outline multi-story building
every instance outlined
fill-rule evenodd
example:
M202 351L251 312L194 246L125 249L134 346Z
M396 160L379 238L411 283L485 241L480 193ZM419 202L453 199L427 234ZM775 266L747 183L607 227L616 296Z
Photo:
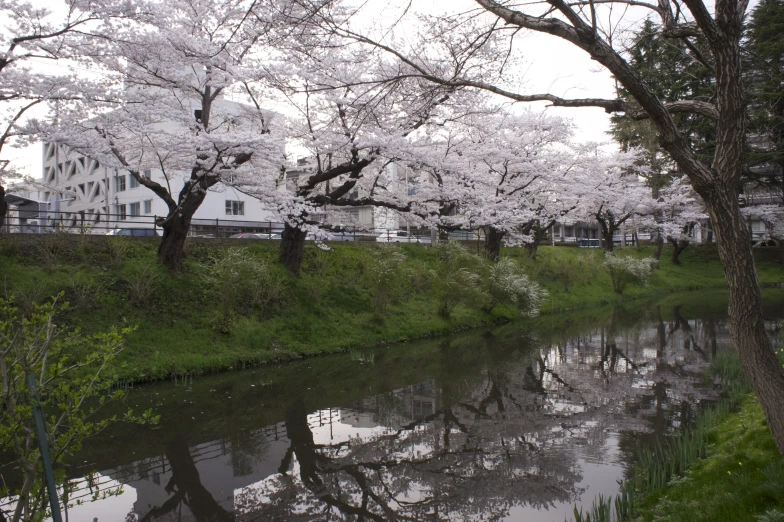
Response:
M44 148L42 189L39 198L48 203L50 222L55 220L64 228L84 228L99 233L115 228L154 228L154 217L168 215L167 205L151 191L142 185L128 172L109 167L59 144L45 143ZM192 233L214 234L253 228L264 228L259 224L275 220L270 213L264 209L259 201L220 182L209 191L194 217ZM171 193L176 196L182 188L186 175L165 177L160 170L148 170L142 174L165 186L169 184Z
M367 230L393 230L401 227L405 228L405 219L397 212L391 209L370 205L352 206L326 205L315 218L327 224L349 226ZM301 179L310 176L314 171L315 165L310 158L301 158L286 171L286 190L294 192ZM401 189L409 183L410 170L403 166L391 162L386 168L389 169L390 176L399 186L394 189ZM356 200L368 196L359 188L355 188L343 197L349 200ZM341 184L345 181L345 177L339 177L333 182L333 186Z

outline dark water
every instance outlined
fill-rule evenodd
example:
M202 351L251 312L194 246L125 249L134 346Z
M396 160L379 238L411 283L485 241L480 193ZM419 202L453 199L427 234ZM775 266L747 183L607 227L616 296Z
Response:
M597 494L614 494L639 445L688 422L705 403L716 400L721 390L703 378L703 368L730 349L722 297L691 295L656 304L639 304L631 309L605 309L554 317L446 338L304 361L297 363L131 389L127 403L137 411L151 406L163 416L159 429L120 426L88 444L71 476L79 477L89 470L100 470L96 480L102 488L124 483L123 495L70 509L70 520L220 521L239 520L487 520L563 521L575 505L589 506ZM774 299L767 308L771 333L775 338L783 301ZM83 481L76 495L90 493Z

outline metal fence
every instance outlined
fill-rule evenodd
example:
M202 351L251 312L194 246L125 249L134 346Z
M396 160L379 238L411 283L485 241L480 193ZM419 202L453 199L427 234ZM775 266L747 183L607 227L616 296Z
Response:
M110 214L98 214L66 212L13 210L7 217L1 232L9 234L46 234L53 233L103 235L120 235L138 237L162 236L162 229L157 224L159 217L150 215ZM192 237L211 238L236 238L279 240L284 228L284 223L269 221L253 221L238 219L205 219L193 218L188 234ZM434 234L430 229L412 228L405 230L379 228L371 230L360 227L331 227L323 226L323 234L315 235L309 234L307 239L321 239L336 241L431 244ZM484 240L483 231L459 230L449 233L450 239L464 241Z
M7 215L5 223L0 232L10 234L18 233L33 234L62 233L71 234L145 236L161 236L163 230L156 224L160 216L148 215L116 214L77 212L61 212L45 210L14 210ZM318 236L308 235L308 239L324 239L328 241L341 241L387 243L408 243L431 244L435 237L435 231L426 228L412 227L405 229L369 228L356 226L324 226L320 229L324 232ZM284 223L269 221L253 221L235 218L225 219L213 219L193 218L189 231L190 237L215 238L231 238L240 234L249 239L279 240L284 228ZM566 227L555 227L550 237L543 239L541 244L547 244L595 248L602 246L597 225L583 224ZM645 243L653 239L647 230L615 232L613 240L617 246L633 245L640 241ZM448 234L450 239L465 242L485 241L485 232L481 229L452 231ZM758 240L767 236L763 233L752 231L753 239ZM691 238L694 243L702 242L697 238Z

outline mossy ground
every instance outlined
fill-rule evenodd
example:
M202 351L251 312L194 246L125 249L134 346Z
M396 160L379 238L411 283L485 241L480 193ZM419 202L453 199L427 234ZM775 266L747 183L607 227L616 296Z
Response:
M447 319L438 315L438 302L430 290L429 279L437 262L433 249L418 245L395 246L334 244L329 252L307 244L300 278L293 277L277 264L277 242L237 242L238 247L203 243L190 244L184 273L170 274L156 262L154 241L130 241L121 255L112 254L104 237L59 245L56 238L39 244L6 237L0 246L0 267L6 296L13 295L22 308L63 291L71 307L64 320L90 334L124 322L137 326L112 370L115 378L138 382L165 378L173 374L209 372L430 336L516 319L520 312L510 305L499 305L487 312L462 302ZM601 265L604 255L600 250L542 246L535 261L526 258L524 249L506 248L501 255L518 258L531 277L550 291L541 313L626 301L668 292L725 287L724 275L713 246L690 248L681 256L681 266L671 265L666 248L660 266L647 286L630 286L621 297L613 292L611 282ZM220 309L214 289L205 284L202 268L218 251L246 247L250 256L266 263L284 285L280 298L262 310L237 307L237 324L228 336L213 329ZM371 251L394 247L405 254L404 266L390 302L381 315L375 310L367 270ZM783 281L781 266L774 263L757 263L762 281ZM146 280L153 281L151 291L143 303L133 303L134 288ZM620 255L649 256L653 249L626 247Z

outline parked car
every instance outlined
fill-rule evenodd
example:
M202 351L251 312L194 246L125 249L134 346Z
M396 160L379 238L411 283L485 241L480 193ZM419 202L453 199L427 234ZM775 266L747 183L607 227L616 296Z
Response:
M115 236L149 237L153 237L160 236L160 232L156 229L150 228L116 228L106 233L106 235Z
M379 237L377 233L358 231L341 231L339 232L330 232L331 238L328 240L333 241L375 241Z
M410 243L431 244L431 236L422 236L408 235L406 231L402 230L390 230L381 233L376 239L377 242L386 243Z
M280 240L281 238L281 234L277 233L240 233L230 236L230 238L249 239L257 239Z

